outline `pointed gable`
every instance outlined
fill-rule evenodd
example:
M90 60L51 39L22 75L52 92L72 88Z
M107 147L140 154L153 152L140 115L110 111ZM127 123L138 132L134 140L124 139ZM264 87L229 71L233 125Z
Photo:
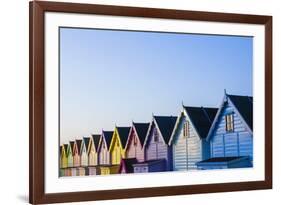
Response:
M219 118L224 110L227 104L230 104L234 109L240 117L242 121L251 133L252 132L253 116L253 98L249 96L230 95L226 93L225 94L223 100L214 120L208 134L207 139L208 140L210 140L215 129L217 124L219 123Z
M227 96L231 101L244 120L247 124L250 129L252 130L253 128L253 98L248 96L229 95L228 95L227 93Z
M76 148L79 155L80 153L81 148L82 140L78 140L80 139L76 140L75 139Z
M119 137L121 142L122 148L125 148L128 137L131 127L116 127L116 128L118 132Z
M90 140L90 138L88 137L83 137L82 147L83 146L84 146L86 150L86 152L87 152ZM80 151L83 152L83 150Z
M113 136L113 131L103 131L103 133L102 131L103 135L107 148L109 149L110 144Z
M177 117L173 116L154 116L154 119L161 134L164 139L165 143L168 144L171 136L174 129L175 124L177 120Z
M71 150L72 155L74 155L74 146L75 142L74 141L70 141L69 143L70 147L70 152Z
M98 148L99 143L101 136L102 135L93 134L92 136L91 134L92 141L94 145L93 145L95 148L96 151Z
M67 152L68 144L63 144L63 147L65 155L67 156Z
M72 151L71 142L73 143L73 141L71 141L70 140L67 146L67 150L66 151L68 157L70 153L71 155L72 153Z
M216 108L210 108L198 107L194 107L184 106L184 108L192 123L200 138L206 138L208 134L209 130L216 115L218 109Z
M133 125L135 129L137 135L140 141L142 146L143 146L147 133L149 126L150 123L134 123L133 121Z

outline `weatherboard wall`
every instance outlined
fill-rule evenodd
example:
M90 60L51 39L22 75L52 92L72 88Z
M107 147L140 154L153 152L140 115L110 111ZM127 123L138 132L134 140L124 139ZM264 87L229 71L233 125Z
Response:
M110 163L110 154L107 148L106 144L104 140L102 140L98 151L98 164L103 165L109 165Z
M113 142L111 143L113 143L112 148L110 152L111 158L111 163L112 165L116 165L120 164L122 157L122 149L121 144L116 134L113 138Z
M209 157L209 147L208 143L205 142L205 139L201 139L196 132L190 121L187 116L183 116L180 121L178 127L178 129L176 133L177 136L173 144L174 147L173 152L174 170L176 171L187 170L193 170L197 169L196 163L200 161ZM183 130L183 126L186 121L189 121L189 136L184 136Z
M88 153L88 164L89 166L93 166L98 165L98 155L95 144L94 145L94 141L92 137L90 140L88 150L89 148Z
M95 150L91 150L89 154L88 159L89 166L99 165L98 164L98 155L96 151Z
M67 158L68 163L68 167L73 167L73 157L72 153L70 153Z
M81 161L81 166L88 166L88 156L87 151L84 143L82 146Z
M60 164L61 166L59 167L63 168L67 168L68 166L68 160L66 150L64 146L62 146L61 149Z
M162 170L164 171L168 171L172 170L172 159L173 161L172 154L172 146L168 146L164 141L164 140L161 136L161 135L158 131L155 126L151 129L148 139L148 140L146 144L145 151L145 160L149 160L164 159L166 160L166 170ZM158 138L158 140L156 140L155 135L156 133L159 137Z
M252 161L253 153L253 137L252 133L248 130L247 126L237 111L230 102L225 103L216 123L215 129L214 129L210 138L211 157L219 157L242 156L249 156ZM225 117L229 113L233 113L234 121L234 132L227 132L225 122L226 124Z
M140 141L136 134L135 130L133 128L128 139L128 143L126 151L126 158L135 158L140 162L144 161L144 149L142 149L142 146Z
M121 141L117 131L117 128L115 128L115 129L111 143L110 147L110 151L111 163L113 165L120 165L121 159L124 158L125 158L125 151L122 147Z

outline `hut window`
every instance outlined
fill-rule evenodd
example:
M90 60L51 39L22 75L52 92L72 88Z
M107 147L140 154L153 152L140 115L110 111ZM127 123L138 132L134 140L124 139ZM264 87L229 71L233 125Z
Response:
M158 142L159 141L159 137L158 133L156 129L154 129L154 142Z
M117 139L116 146L119 147L119 141Z
M189 137L189 123L187 120L184 124L183 131L183 136L185 137Z
M138 145L137 144L137 138L135 134L134 136L134 146Z
M226 131L229 132L233 132L234 130L234 124L233 113L229 114L228 113L225 117L226 125Z

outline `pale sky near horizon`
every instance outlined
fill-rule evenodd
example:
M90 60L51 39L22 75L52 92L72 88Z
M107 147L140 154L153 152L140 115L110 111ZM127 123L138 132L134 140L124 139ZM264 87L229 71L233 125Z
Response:
M115 125L120 126L130 126L132 121L139 122L150 122L153 115L178 115L181 109L182 101L185 105L196 106L206 106L217 107L221 102L225 88L229 94L246 95L252 95L253 40L251 37L183 34L167 33L121 31L87 29L60 28L60 137L61 143L66 143L71 140L95 133L100 133L102 129L107 130L113 130Z

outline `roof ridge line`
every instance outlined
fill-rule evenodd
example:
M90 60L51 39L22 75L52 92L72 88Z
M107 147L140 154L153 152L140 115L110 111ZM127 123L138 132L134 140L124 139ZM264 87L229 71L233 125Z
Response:
M201 108L203 111L209 122L211 123L211 120L207 112L203 106Z

